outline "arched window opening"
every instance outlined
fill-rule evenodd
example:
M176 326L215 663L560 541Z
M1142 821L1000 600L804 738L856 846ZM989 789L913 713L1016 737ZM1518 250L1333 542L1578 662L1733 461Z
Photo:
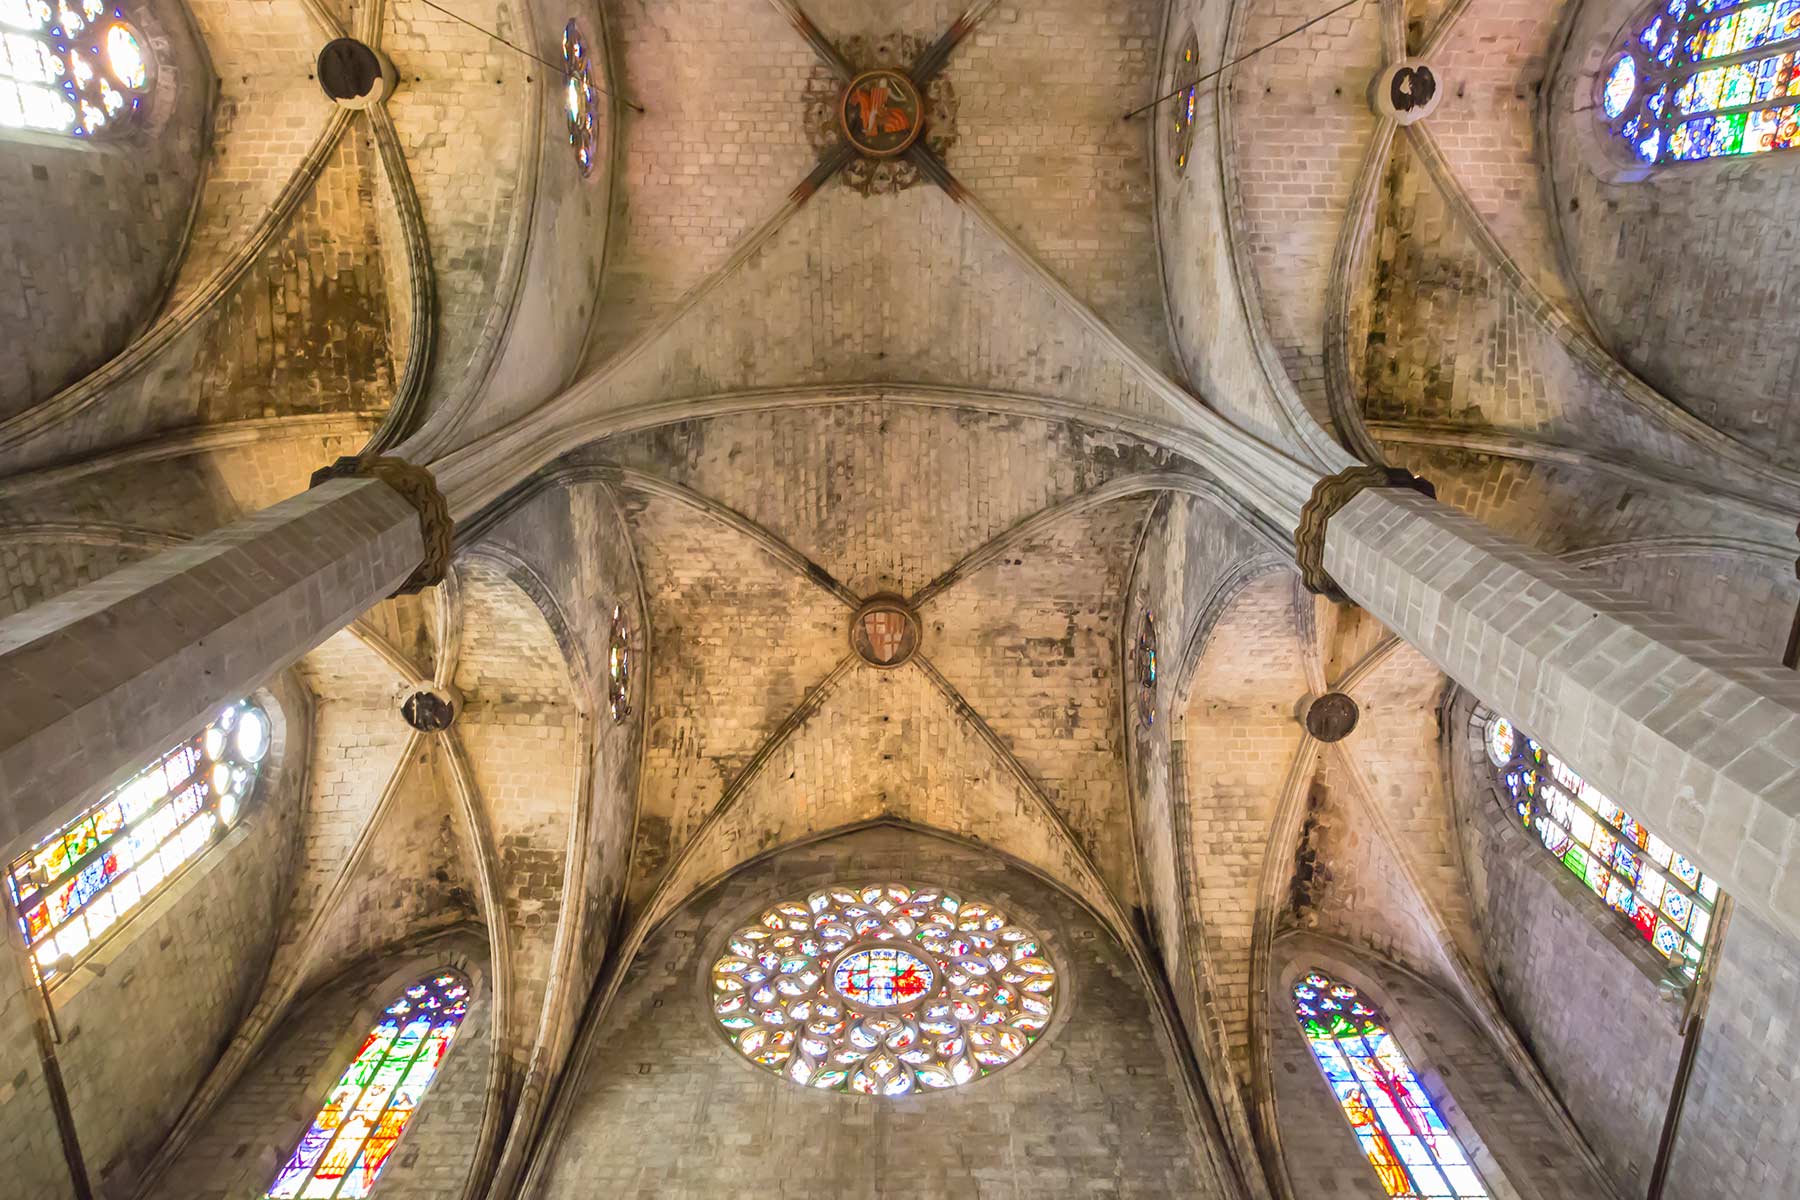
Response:
M587 45L576 20L570 19L565 28L563 38L565 58L565 104L569 141L574 150L580 173L586 177L591 171L598 153L598 93L592 81L591 66Z
M1139 714L1142 725L1146 728L1152 727L1155 721L1158 674L1157 651L1158 647L1157 632L1153 613L1146 611L1136 647L1137 670L1139 693Z
M7 874L11 895L35 967L44 981L65 975L125 917L195 861L237 817L251 795L270 743L270 724L266 712L246 700L227 707L200 732L167 751L75 819L16 859Z
M1720 891L1716 882L1585 780L1541 744L1517 730L1510 720L1497 714L1489 719L1485 734L1487 752L1515 815L1578 880L1633 928L1666 962L1689 980L1696 979L1705 959Z
M1800 0L1660 0L1631 28L1602 73L1598 103L1601 118L1644 162L1663 163L1748 155L1800 145Z
M1388 1196L1406 1198L1440 1197L1468 1200L1489 1197L1488 1190L1422 1085L1378 1009L1354 988L1315 971L1294 986L1295 1012L1315 1058L1364 1155L1372 1165Z
M124 19L124 9L96 0L0 0L0 128L90 137L114 129L141 105L150 81L153 65L146 40Z
M624 620L622 606L616 605L613 613L609 638L608 684L610 712L615 722L625 722L632 714L629 698L631 675L631 657L628 636Z
M367 1197L435 1077L468 1010L469 984L457 971L440 971L418 981L387 1006L268 1191L264 1199Z
M1193 82L1198 74L1198 60L1199 46L1196 33L1190 32L1184 42L1178 57L1175 71L1177 85L1186 84L1175 98L1172 128L1171 153L1177 174L1186 168L1194 140L1198 101L1198 84Z

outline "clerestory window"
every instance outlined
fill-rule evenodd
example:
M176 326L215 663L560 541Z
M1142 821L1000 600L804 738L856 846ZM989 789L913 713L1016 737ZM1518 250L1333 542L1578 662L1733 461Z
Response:
M1597 112L1643 162L1666 163L1750 155L1795 147L1800 138L1800 0L1659 0L1630 29L1601 74Z
M267 1192L264 1200L367 1197L440 1069L468 1009L469 984L459 972L448 970L431 973L404 990L383 1012Z
M1293 987L1296 1016L1316 1060L1363 1153L1389 1197L1482 1200L1490 1195L1461 1145L1442 1118L1432 1097L1427 1093L1376 1005L1361 995L1356 988L1314 970Z
M127 916L188 867L231 826L250 799L270 743L270 721L262 709L246 700L224 708L204 729L163 754L66 825L13 861L7 883L35 968L46 982L65 975L89 954Z
M1508 718L1494 714L1485 730L1486 749L1515 817L1600 902L1610 908L1671 967L1689 980L1695 979L1705 960L1720 893L1717 883L1538 742L1520 732Z
M145 40L125 19L124 8L99 0L0 0L0 128L91 138L117 128L141 106L154 66Z

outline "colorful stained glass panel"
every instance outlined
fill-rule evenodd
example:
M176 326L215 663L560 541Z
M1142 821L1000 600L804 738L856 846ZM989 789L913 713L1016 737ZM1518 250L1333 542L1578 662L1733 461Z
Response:
M1692 979L1697 974L1717 897L1717 884L1624 809L1580 777L1571 767L1532 739L1521 736L1511 722L1496 715L1489 720L1485 741L1500 782L1525 827L1533 829L1544 847L1658 951L1670 965ZM1504 745L1513 747L1512 757L1503 758L1495 752Z
M461 973L445 970L422 979L386 1008L271 1185L264 1200L323 1197L366 1197L443 1062L468 1008L469 986Z
M78 957L160 885L198 857L248 798L269 745L269 719L263 710L245 701L226 707L205 729L167 752L12 863L6 880L37 970L45 981L66 975Z
M1800 142L1800 106L1791 102L1800 92L1800 0L1777 0L1737 7L1722 3L1672 0L1661 10L1648 15L1627 39L1601 85L1597 110L1610 127L1645 161L1675 162L1748 155L1790 148Z
M774 906L730 937L713 968L714 1014L739 1054L796 1084L825 1090L892 1096L954 1088L1019 1060L1052 1020L1058 996L1058 975L1036 936L993 905L941 889L887 883L828 887Z
M1400 1198L1445 1197L1455 1200L1476 1200L1490 1195L1462 1147L1421 1084L1377 1008L1351 986L1314 971L1293 987L1296 1015L1322 1073L1387 1196Z

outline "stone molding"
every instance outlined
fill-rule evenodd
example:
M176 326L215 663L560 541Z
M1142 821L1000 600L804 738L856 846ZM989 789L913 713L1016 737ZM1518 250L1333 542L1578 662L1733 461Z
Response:
M373 478L387 484L418 512L424 549L421 563L392 595L396 596L416 594L443 581L450 563L454 530L447 500L429 469L392 456L359 457L347 456L313 472L309 487L315 487L337 478Z
M1347 603L1349 599L1324 568L1327 527L1331 518L1363 491L1372 487L1398 488L1417 491L1435 500L1436 493L1434 485L1403 468L1375 466L1356 466L1327 477L1315 485L1311 497L1304 507L1294 535L1296 559L1301 570L1303 583L1312 593L1326 596L1336 602Z

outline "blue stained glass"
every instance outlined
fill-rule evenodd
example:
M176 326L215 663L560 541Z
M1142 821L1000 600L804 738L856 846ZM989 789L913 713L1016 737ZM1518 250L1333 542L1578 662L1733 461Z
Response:
M459 973L447 971L432 975L406 991L416 1004L403 998L387 1008L336 1085L328 1093L324 1104L265 1194L265 1200L291 1200L296 1197L367 1196L444 1059L467 1010L468 983ZM402 1025L402 1018L419 1013Z
M1488 750L1499 782L1527 828L1534 829L1546 850L1655 949L1660 963L1673 964L1691 980L1703 959L1718 893L1717 885L1657 835L1583 779L1569 765L1506 722L1507 735L1526 750L1505 762L1496 758L1491 737ZM1542 763L1543 776L1528 764Z
M1452 1200L1480 1200L1489 1194L1453 1133L1449 1130L1375 1007L1359 996L1356 989L1314 972L1295 985L1296 1014L1315 1057L1363 1153L1389 1197L1446 1197ZM1322 1009L1326 999L1335 1002L1334 1015L1326 1016Z
M1800 0L1775 0L1736 6L1711 0L1672 0L1660 11L1647 14L1620 45L1622 51L1648 52L1650 59L1633 61L1632 53L1620 53L1605 78L1596 112L1639 158L1651 162L1679 162L1758 154L1800 146L1800 106L1791 102L1800 94ZM1683 19L1695 10L1706 16L1698 21Z

